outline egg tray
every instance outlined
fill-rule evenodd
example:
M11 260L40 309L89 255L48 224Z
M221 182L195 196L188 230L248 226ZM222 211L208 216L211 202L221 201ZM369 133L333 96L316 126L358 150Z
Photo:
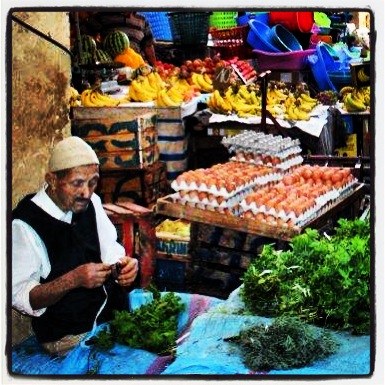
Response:
M284 157L296 152L300 146L300 141L297 139L292 139L288 137L283 137L279 135L265 134L260 132L248 131L244 131L237 135L223 138L221 142L228 150L230 153L241 149L263 154Z
M190 201L183 199L179 198L173 194L171 197L174 203L199 209L204 210L215 212L223 214L230 214L236 216L240 216L241 210L239 203L235 203L233 206L229 206L225 203L218 205L213 204L209 203L203 203L203 201Z
M303 157L301 156L288 157L288 158L281 162L273 165L271 161L266 162L266 156L264 160L259 154L256 155L248 153L240 152L233 157L229 160L253 164L258 165L263 165L271 167L279 171L287 171L303 163Z
M254 178L251 182L242 184L237 186L233 191L228 191L224 186L219 189L215 185L209 186L202 182L199 186L194 182L188 184L183 180L180 184L175 180L171 183L171 187L177 192L183 191L185 192L198 191L198 193L206 193L211 194L216 197L222 197L228 200L229 199L244 191L249 189L257 185L265 185L270 182L280 181L284 175L280 172L278 172L272 168L271 172L268 174Z
M352 192L354 186L357 182L357 180L352 181L348 182L345 185L338 189L333 188L315 199L315 204L307 210L299 215L295 215L294 211L286 212L284 210L276 211L274 207L270 208L266 208L265 205L258 206L254 201L248 205L244 199L239 203L243 213L250 212L254 217L261 213L267 216L271 216L284 222L290 221L296 225L301 226L330 208L329 206L345 198L348 194Z

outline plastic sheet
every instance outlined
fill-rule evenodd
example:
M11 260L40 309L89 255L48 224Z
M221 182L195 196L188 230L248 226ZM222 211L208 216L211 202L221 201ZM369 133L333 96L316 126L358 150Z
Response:
M266 373L252 371L243 363L241 354L236 345L226 342L226 338L237 335L242 329L257 324L270 325L273 319L249 315L243 315L244 305L240 298L238 288L225 300L194 294L177 293L188 308L180 315L178 327L179 338L175 357L168 356L162 357L142 350L116 344L110 351L97 351L82 344L73 350L64 358L52 358L43 352L33 337L14 348L12 354L12 368L14 373L29 375L74 375L85 374L108 375L208 375L232 376L237 375L253 376L260 375L346 375L350 376L370 374L370 336L353 336L348 333L332 332L341 345L336 353L307 367L285 370L273 370Z

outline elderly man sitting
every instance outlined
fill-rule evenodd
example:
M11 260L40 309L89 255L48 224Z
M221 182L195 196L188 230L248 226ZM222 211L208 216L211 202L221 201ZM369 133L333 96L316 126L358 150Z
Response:
M126 296L123 289L133 284L138 272L138 260L125 255L124 247L118 243L116 230L104 210L100 199L95 193L99 178L99 161L94 151L88 144L78 137L69 137L58 143L54 149L50 158L45 179L47 183L41 190L22 199L13 211L12 224L12 306L23 314L32 315L32 327L38 341L49 353L64 354L78 344L93 327L112 318L114 309L121 310L126 307ZM112 268L118 262L120 274L111 277Z

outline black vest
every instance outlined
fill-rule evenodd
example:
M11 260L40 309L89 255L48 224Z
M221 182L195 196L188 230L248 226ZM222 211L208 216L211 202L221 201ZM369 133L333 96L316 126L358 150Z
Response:
M41 283L49 282L80 265L91 262L100 263L101 261L99 240L97 230L95 209L91 201L85 213L73 214L73 224L69 224L52 217L31 201L32 194L23 199L13 211L13 219L21 219L31 226L37 233L46 246L52 270L46 279L41 278ZM33 328L40 343L55 341L69 334L80 334L91 330L96 316L106 296L102 287L92 289L84 288L77 288L68 293L59 301L48 308L42 316L33 318L32 323ZM109 299L107 304L98 319L98 323L105 322L111 319L113 315L112 310L114 308L121 310L125 305L121 289L110 280L105 284Z

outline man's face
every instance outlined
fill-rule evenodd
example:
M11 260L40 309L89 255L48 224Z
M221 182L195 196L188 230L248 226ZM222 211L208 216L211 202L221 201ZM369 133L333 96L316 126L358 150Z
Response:
M97 186L99 178L99 167L96 165L90 165L86 166L80 166L69 170L64 177L60 179L54 174L52 188L53 192L52 197L54 201L63 211L67 211L71 210L73 213L77 213L85 211L90 201L91 197Z

